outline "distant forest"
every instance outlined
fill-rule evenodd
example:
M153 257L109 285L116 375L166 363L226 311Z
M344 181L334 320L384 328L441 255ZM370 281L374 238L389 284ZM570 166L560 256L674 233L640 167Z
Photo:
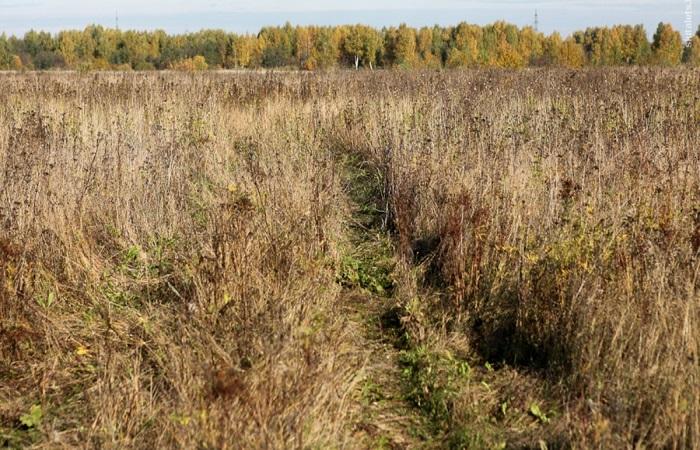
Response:
M265 27L256 35L241 35L218 30L205 30L187 34L169 35L163 31L125 31L92 25L81 31L62 31L57 34L29 31L22 37L0 35L0 69L23 70L69 69L84 70L192 70L248 68L296 68L306 70L340 68L426 68L559 66L570 67L597 66L650 65L676 66L682 64L700 66L700 28L690 41L684 43L680 33L668 24L659 23L651 42L643 25L624 25L589 28L564 38L558 33L546 35L528 26L521 28L503 21L484 26L462 23L456 26L413 28L405 25L380 29L359 25L327 27L286 25L279 27Z

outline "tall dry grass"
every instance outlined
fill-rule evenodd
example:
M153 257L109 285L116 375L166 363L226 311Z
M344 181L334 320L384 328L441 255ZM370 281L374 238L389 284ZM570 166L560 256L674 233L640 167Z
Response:
M334 284L334 267L345 202L334 160L316 135L311 108L275 93L287 80L249 77L231 83L173 75L162 77L32 75L4 76L0 134L2 245L0 306L1 422L4 430L19 426L18 419L34 404L41 405L44 417L40 429L8 434L12 446L40 442L50 446L127 447L279 448L342 445L350 436L345 424L355 413L351 400L364 354L352 345L353 329L332 311L340 289ZM253 96L245 92L249 80L255 83Z
M700 246L700 73L689 69L568 70L295 74L3 74L0 103L0 429L8 445L112 447L295 448L363 448L354 425L362 413L357 389L367 358L358 323L342 313L337 273L351 212L343 176L345 155L363 159L381 181L375 199L396 248L396 296L405 311L402 321L413 344L464 352L473 360L489 361L501 373L527 373L559 409L553 446L580 448L700 448L698 251ZM449 428L468 426L474 402L483 402L485 416L508 388L505 375L488 396L472 399L473 391L461 391L447 406ZM40 423L24 425L33 404L41 407Z
M359 103L343 110L350 127L347 139L384 171L389 216L397 235L399 253L410 261L416 249L433 242L429 258L420 259L415 287L405 295L418 329L446 327L449 333L467 333L471 348L489 361L535 371L563 392L560 409L569 417L565 448L700 448L699 282L700 136L700 79L698 71L579 71L475 72L464 75L423 75L410 90L399 90L380 102ZM444 292L439 301L427 304L416 312L412 296L437 288ZM436 345L422 333L415 338Z

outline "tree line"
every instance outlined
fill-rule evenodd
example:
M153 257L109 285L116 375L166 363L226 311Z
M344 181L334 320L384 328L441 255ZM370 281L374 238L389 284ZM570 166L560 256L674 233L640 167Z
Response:
M169 35L163 31L125 31L92 25L82 30L62 31L56 34L31 30L22 37L0 35L0 69L155 70L169 69L200 70L211 68L297 68L306 70L327 69L335 67L373 68L378 67L425 68L486 67L517 68L531 66L557 66L572 67L595 66L652 65L676 66L684 63L700 67L700 28L688 42L684 42L679 32L668 24L660 23L651 42L643 25L623 25L589 28L565 38L558 33L546 35L529 26L519 27L501 21L485 26L461 23L457 26L412 28L406 25L378 29L362 25L338 26L295 26L263 27L257 35L229 33L221 30L204 30L188 34Z

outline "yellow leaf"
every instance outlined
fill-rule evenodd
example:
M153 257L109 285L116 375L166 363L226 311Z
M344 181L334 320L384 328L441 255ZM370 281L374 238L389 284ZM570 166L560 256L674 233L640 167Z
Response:
M84 356L89 354L89 350L85 347L81 345L80 345L76 348L75 353L76 355L80 356Z

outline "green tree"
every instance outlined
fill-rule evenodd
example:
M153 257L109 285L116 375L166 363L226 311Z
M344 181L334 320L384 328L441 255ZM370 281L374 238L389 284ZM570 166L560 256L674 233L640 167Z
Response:
M450 38L451 34L451 27L447 27L443 28L437 25L433 26L432 35L433 39L432 46L432 53L440 59L441 65L444 65L449 51Z
M192 57L199 55L203 56L207 62L209 66L224 67L231 48L231 44L229 36L222 30L203 30L189 35L189 41L187 51L188 57Z
M643 25L636 25L633 30L631 39L631 43L633 50L630 63L633 64L647 64L650 60L652 52L645 28Z
M592 65L601 66L607 66L620 65L622 62L622 44L618 30L604 27L597 29L593 36L592 48L590 57Z
M117 32L117 43L110 57L110 63L116 65L129 64L133 69L141 70L153 67L152 61L156 61L159 57L160 49L156 46L151 45L152 35L148 33L129 31L122 33Z
M63 59L61 55L57 50L57 45L56 41L50 33L31 30L25 34L20 46L20 52L25 59L30 62L30 67L41 70L48 69L54 67L59 67L63 66Z
M498 42L497 30L494 25L488 25L482 28L479 49L479 64L483 66L492 67L496 65L496 62Z
M288 22L284 27L266 27L261 30L257 37L264 43L264 48L262 56L262 65L265 67L280 67L292 65L294 58L294 30Z
M12 53L10 52L9 45L7 37L4 33L0 35L0 70L6 70L10 68L12 61Z
M166 36L160 40L160 54L156 62L157 69L165 69L170 67L177 61L188 58L186 36L182 35L176 36Z

